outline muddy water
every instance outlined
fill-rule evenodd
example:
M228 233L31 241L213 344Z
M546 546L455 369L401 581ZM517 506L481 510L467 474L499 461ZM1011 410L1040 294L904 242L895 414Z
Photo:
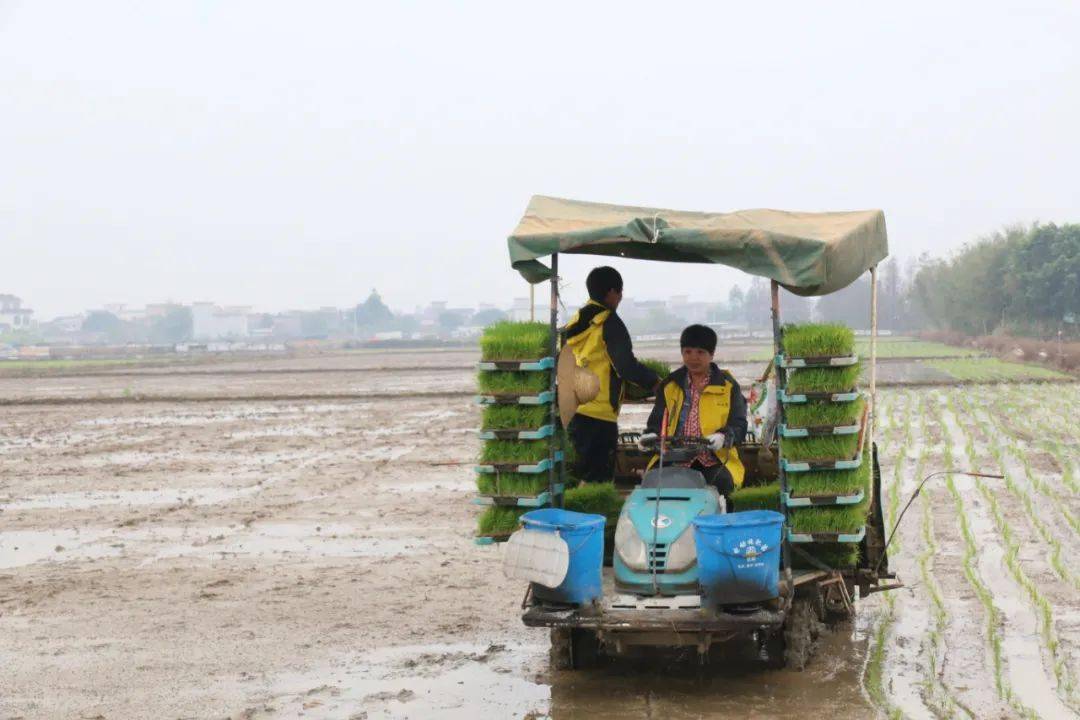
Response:
M847 624L825 635L817 660L805 672L764 672L748 648L733 649L702 667L693 659L670 656L638 661L615 661L603 668L587 671L548 671L547 645L494 644L490 645L444 644L384 648L363 653L335 666L274 678L274 689L261 697L251 717L293 716L294 711L321 718L355 718L362 707L364 720L418 718L461 720L477 717L567 720L679 719L724 717L787 718L804 713L843 720L869 717L873 711L862 694L859 679L867 645L865 631Z
M471 504L478 410L469 398L407 398L369 401L172 403L8 408L0 432L0 657L0 717L378 718L530 718L875 717L862 688L870 637L886 613L881 595L859 602L858 623L826 638L823 650L804 673L763 671L750 653L733 654L701 670L693 663L622 663L589 672L550 672L546 632L521 626L521 585L502 577L500 548L477 548L470 538L478 509ZM911 719L929 717L925 682L974 704L977 717L1017 717L1015 710L996 698L981 606L963 574L954 507L939 480L916 503L900 531L901 550L892 563L909 588L898 594L885 650L883 685L889 703ZM1076 593L1049 571L1031 528L1005 506L1023 547L1019 560L1051 602L1065 654L1075 666ZM938 551L930 565L950 611L936 657L941 676L929 674L930 595L919 582L922 506L930 502ZM1033 609L987 542L978 557L979 576L1000 575L1004 635L1039 642L1037 629L1018 626ZM915 459L925 446L930 452L921 476L941 468L939 428L914 431L900 479L904 498L915 486ZM275 379L234 377L212 386L232 394L294 392L296 378L282 373ZM319 392L352 383L352 377L307 373L301 389ZM1042 657L1028 658L1029 643L1008 660L1053 681ZM1060 511L1025 484L1053 529L1065 529ZM623 415L629 429L642 426L647 408L634 406ZM434 369L408 377L423 387L447 379ZM897 456L903 437L899 418L887 452ZM115 392L117 386L85 379L87 392ZM201 379L176 379L176 390L202 390ZM994 520L972 502L973 522ZM882 458L887 483L895 479L890 457ZM934 393L904 392L905 404ZM1046 479L1065 494L1060 472ZM379 370L356 382L383 382ZM950 428L958 460L960 432ZM1038 706L1048 718L1061 708ZM1013 687L1028 682L1010 674Z

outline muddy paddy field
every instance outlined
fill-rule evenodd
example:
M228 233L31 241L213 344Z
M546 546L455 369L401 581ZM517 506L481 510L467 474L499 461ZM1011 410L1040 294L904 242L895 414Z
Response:
M830 632L805 672L766 672L738 648L707 669L673 661L654 666L621 664L582 674L549 670L546 631L523 628L518 615L524 588L502 578L500 549L473 544L472 468L479 414L472 400L474 352L419 353L355 353L192 366L0 376L0 566L0 718L650 718L763 717L1059 718L1076 716L1080 703L1080 435L1077 384L949 385L950 376L919 361L882 363L879 378L888 383L933 378L939 387L889 387L881 392L879 432L887 516L895 517L921 478L950 467L1005 475L1005 479L932 479L904 517L892 563L906 588L859 601L857 619ZM729 365L745 380L761 372L747 353ZM631 430L645 419L636 408L623 417Z

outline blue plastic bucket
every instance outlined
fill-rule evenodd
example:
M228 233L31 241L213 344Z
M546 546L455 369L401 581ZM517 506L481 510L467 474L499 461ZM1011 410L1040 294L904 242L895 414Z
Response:
M557 533L567 544L569 552L569 565L565 579L557 588L550 588L533 583L533 595L539 599L572 604L585 604L602 595L602 566L604 546L604 526L606 521L605 516L581 513L554 508L544 508L525 513L522 517L524 528L546 532Z
M723 514L699 516L693 520L694 534L699 570L699 580L706 603L714 606L762 601L777 597L779 590L780 547L784 517L781 513L767 510L756 510Z

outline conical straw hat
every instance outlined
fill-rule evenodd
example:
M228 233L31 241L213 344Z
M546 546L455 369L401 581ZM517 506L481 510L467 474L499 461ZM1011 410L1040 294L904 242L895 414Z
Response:
M560 352L557 365L557 397L560 417L564 428L569 424L579 406L593 400L600 392L600 380L595 374L585 368L578 366L572 350L569 346L564 346Z

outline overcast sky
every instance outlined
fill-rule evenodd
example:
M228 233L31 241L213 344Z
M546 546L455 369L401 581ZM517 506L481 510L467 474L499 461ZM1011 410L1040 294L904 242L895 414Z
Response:
M761 207L807 210L885 209L893 256L941 253L1012 221L1080 221L1080 8L1076 1L999 3L667 3L147 2L0 2L0 292L16 293L44 319L109 303L208 300L269 310L353 305L375 286L392 307L409 310L430 300L507 305L527 287L509 267L505 241L533 193L609 202L716 211ZM686 292L699 299L724 298L737 273L715 268L622 261L629 296L645 299ZM577 296L593 259L577 257L564 263L570 292Z

